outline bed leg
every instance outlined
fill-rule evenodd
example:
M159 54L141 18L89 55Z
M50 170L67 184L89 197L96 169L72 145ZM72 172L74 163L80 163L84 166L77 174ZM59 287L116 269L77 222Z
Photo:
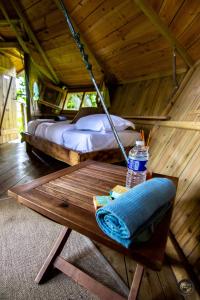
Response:
M27 141L26 144L26 153L29 155L33 154L32 153L32 147Z

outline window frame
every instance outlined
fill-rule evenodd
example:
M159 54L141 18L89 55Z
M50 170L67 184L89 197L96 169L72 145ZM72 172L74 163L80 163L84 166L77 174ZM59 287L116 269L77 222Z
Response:
M93 88L89 87L91 88L87 87L89 88L85 88L83 89L81 88L77 89L75 88L67 90L66 96L64 102L63 101L62 113L74 113L72 112L76 113L81 109L85 96L86 93L94 93L96 92ZM73 94L79 93L83 93L81 100L80 105L78 110L72 109L64 109L67 100L68 94L72 94L75 93ZM99 105L99 101L96 101L97 106L96 106L98 109Z

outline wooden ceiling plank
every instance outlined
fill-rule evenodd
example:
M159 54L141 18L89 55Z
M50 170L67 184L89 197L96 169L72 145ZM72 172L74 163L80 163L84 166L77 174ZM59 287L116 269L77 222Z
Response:
M15 34L18 41L20 45L24 52L30 54L31 58L32 61L35 66L39 71L41 73L51 80L53 81L53 79L50 73L44 68L38 64L37 63L33 58L31 54L31 51L24 40L23 39L19 33L17 28L15 24L11 22L11 21L5 9L4 5L0 2L0 8L4 16L10 25Z
M33 42L36 48L40 54L43 59L44 62L48 68L51 74L54 79L53 81L57 84L61 82L60 81L51 64L48 58L42 48L36 36L32 30L27 20L20 7L16 1L10 0L11 3L15 9L23 24L28 35Z
M184 4L185 0L173 1L164 0L160 9L159 14L160 18L169 26L176 16L183 4Z
M15 34L18 41L22 49L27 53L29 53L28 46L27 48L26 44L19 33L15 24L13 23L12 22L7 13L3 4L3 3L0 2L0 8L4 16L12 29Z
M92 60L95 64L98 70L98 71L102 73L102 77L104 76L104 72L106 72L105 68L102 64L98 59L96 56L91 50L88 44L85 40L80 30L73 20L73 25L76 31L79 32L81 36L81 40L84 45L86 49L86 51L88 55ZM61 9L60 4L58 0L54 0L54 1L61 12L62 12L62 7ZM107 74L108 76L110 75L108 74Z
M20 60L21 60L21 56L18 54L14 53L10 51L8 51L0 50L0 54L1 52L2 54L7 56L10 57ZM0 48L1 50L1 46Z
M186 50L173 35L172 33L165 23L164 23L153 9L147 0L134 0L134 1L136 4L138 6L154 25L157 29L168 41L171 45L171 46L176 48L179 54L189 67L192 67L194 63L193 60L187 52Z

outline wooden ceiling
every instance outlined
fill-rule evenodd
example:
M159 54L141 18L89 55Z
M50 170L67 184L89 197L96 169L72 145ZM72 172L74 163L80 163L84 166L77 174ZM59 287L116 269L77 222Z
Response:
M72 19L79 30L84 41L87 45L97 82L101 80L104 73L109 78L114 78L120 83L124 83L152 76L161 76L172 73L172 52L173 46L170 42L144 12L141 8L140 2L147 2L142 0L94 0L63 0L66 6ZM53 70L61 82L69 86L73 86L90 85L90 80L74 41L71 37L63 15L57 6L54 0L18 0L23 15L27 20L47 58ZM200 0L150 0L147 1L159 18L162 24L167 25L173 38L181 45L192 63L200 59ZM0 26L0 36L5 40L16 40L15 33L10 27ZM11 0L2 0L3 4L10 19L20 19L18 14L12 6ZM178 72L183 72L188 66L187 61L177 54L177 64ZM23 33L24 27L22 22L18 28L23 39L25 39L33 49L34 44L29 35ZM38 64L48 69L43 60L35 49L35 60L38 60ZM5 14L0 14L0 20L5 19Z

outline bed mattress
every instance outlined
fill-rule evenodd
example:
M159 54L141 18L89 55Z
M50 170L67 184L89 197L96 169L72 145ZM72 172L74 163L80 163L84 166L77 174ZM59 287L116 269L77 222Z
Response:
M71 131L67 131L63 133L63 145L67 148L83 153L96 151L110 149L118 148L118 145L112 132L103 133L101 132L89 131L73 130ZM140 139L140 135L138 132L131 130L123 130L125 131L118 132L119 137L124 147L133 146L136 140Z
M55 123L56 122L52 119L38 119L30 121L29 120L27 127L28 134L29 133L34 135L36 130L38 126L45 122L51 123Z
M28 127L28 131L29 133L70 149L83 153L91 152L96 151L110 149L118 148L118 145L112 132L100 132L85 130L76 130L74 124L69 124L69 121L52 122L52 119L50 122L45 120L41 121L35 120ZM118 131L119 137L124 147L133 146L136 140L140 139L140 135L137 131L129 130L122 131Z

